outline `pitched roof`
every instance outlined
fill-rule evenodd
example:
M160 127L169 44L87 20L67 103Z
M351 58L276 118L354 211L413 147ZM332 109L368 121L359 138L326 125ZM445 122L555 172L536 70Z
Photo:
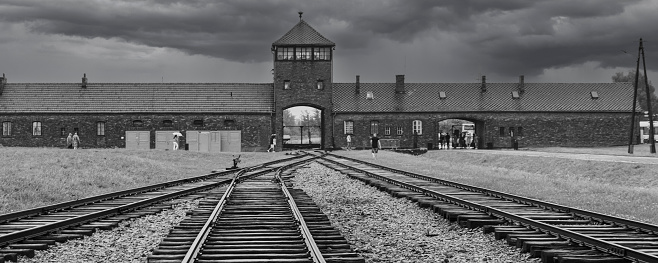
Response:
M143 112L173 113L222 112L266 113L273 111L273 96L272 83L260 84L194 83L89 83L86 88L81 88L81 83L8 83L0 97L0 113L120 113Z
M334 111L339 112L473 112L477 111L516 112L521 111L534 112L630 112L632 105L633 87L631 83L525 83L525 92L521 94L519 99L513 99L511 91L517 91L518 83L487 83L486 92L480 92L481 83L405 83L406 94L395 94L395 83L360 83L360 94L355 94L355 83L333 83ZM591 91L597 91L599 99L592 99ZM367 92L372 92L374 99L366 99ZM440 92L445 92L446 98L442 99L439 96Z
M325 46L335 46L335 43L329 40L323 36L314 29L303 20L299 20L301 21L297 24L278 40L271 45L275 46L298 45Z

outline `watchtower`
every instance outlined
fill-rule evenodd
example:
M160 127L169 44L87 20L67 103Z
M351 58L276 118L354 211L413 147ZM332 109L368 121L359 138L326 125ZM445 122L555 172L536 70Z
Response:
M320 145L325 148L331 144L331 130L329 126L331 122L332 100L332 62L335 43L324 37L302 19L302 12L300 12L300 20L295 26L279 39L272 44L273 59L274 63L273 81L275 110L274 131L278 142L282 142L283 134L283 110L297 106L309 106L321 110L322 119L320 128L322 132ZM277 150L281 150L283 144L277 143Z

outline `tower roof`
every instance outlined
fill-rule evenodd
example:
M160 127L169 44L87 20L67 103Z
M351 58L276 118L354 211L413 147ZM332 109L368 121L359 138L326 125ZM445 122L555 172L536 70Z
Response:
M295 26L279 39L272 44L274 46L299 45L322 46L335 46L335 43L329 40L323 36L303 20L301 19Z

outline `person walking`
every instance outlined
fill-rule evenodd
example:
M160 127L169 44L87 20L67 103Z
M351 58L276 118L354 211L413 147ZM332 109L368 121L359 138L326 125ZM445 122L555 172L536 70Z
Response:
M448 150L450 149L451 139L450 134L448 133L446 133L444 137L445 138L446 148L444 149Z
M346 138L347 146L347 150L350 151L351 149L352 140L351 135L348 134Z
M179 148L179 136L176 134L174 134L173 141L173 150L178 150Z
M276 134L272 134L271 137L270 142L270 146L267 151L268 152L275 152L276 138Z
M376 132L371 139L372 153L374 159L377 160L376 155L381 147L381 144L379 138L378 139Z
M78 132L75 132L72 138L72 143L73 149L78 149L78 148L80 144L80 139L77 133Z
M73 142L72 133L69 133L68 137L66 139L67 148L69 149L73 149Z

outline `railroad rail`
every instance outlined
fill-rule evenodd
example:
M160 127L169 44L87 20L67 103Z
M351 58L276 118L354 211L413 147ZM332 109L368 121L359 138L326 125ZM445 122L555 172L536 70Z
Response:
M330 154L323 157L320 163L400 197L405 197L418 202L420 206L428 207L439 213L448 219L468 228L483 227L485 232L494 232L497 239L506 239L509 244L522 248L522 252L530 252L532 257L541 257L546 262L658 262L658 226L564 206L464 184L449 181L396 169L351 158Z
M168 235L148 259L149 263L194 262L364 262L363 258L354 253L345 239L331 225L328 219L302 190L289 188L280 173L292 167L303 164L305 160L298 163L283 166L275 171L251 172L237 174L220 199L204 200L202 205Z
M160 212L166 205L154 205L165 201L190 195L201 192L212 192L213 189L231 182L232 176L237 170L214 173L183 179L122 191L31 209L8 214L0 215L0 263L7 259L15 262L19 255L30 257L34 256L34 250L44 250L55 243L90 235L97 229L110 229L118 225L120 221L134 217ZM305 154L273 161L245 168L243 172L258 170L271 170L289 163L296 162L300 159L310 159L312 155Z

